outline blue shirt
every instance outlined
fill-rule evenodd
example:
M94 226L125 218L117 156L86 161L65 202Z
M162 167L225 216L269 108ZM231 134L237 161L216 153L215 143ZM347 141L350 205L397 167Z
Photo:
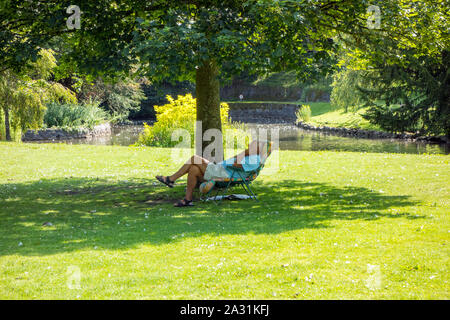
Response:
M252 171L257 169L260 166L261 162L260 155L250 155L244 157L241 163L243 170L246 172ZM231 177L233 172L232 169L231 169L226 166L232 166L234 163L235 159L234 157L220 162L227 171L228 172L230 177ZM248 174L246 173L243 174L241 173L244 178L248 176ZM236 174L232 177L238 177L240 176Z

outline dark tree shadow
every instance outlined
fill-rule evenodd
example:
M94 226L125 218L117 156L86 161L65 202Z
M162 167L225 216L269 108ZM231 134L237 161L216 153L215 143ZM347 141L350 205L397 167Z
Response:
M89 248L106 249L125 249L145 243L163 244L190 237L209 235L217 236L231 234L274 234L306 228L330 228L334 220L373 220L381 217L410 219L425 218L424 216L388 213L386 209L393 207L406 207L416 205L408 196L395 196L382 194L365 188L348 186L341 188L321 183L308 183L295 180L285 180L274 183L255 182L253 187L261 202L248 200L234 201L224 201L219 205L209 202L204 203L197 201L194 207L184 208L174 208L172 204L184 194L184 183L170 189L145 179L121 182L83 177L42 180L38 182L0 185L0 255L18 254L23 255L46 255ZM236 189L235 193L243 193L242 189ZM49 221L51 225L44 226Z

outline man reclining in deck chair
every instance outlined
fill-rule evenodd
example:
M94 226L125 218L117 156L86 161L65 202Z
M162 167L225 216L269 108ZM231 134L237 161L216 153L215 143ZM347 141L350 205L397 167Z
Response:
M172 188L176 180L188 173L186 194L184 199L177 202L174 206L178 207L193 206L193 193L198 182L208 181L215 179L229 179L233 173L227 166L243 169L244 174L259 167L261 163L261 159L265 159L267 153L266 142L256 141L251 142L246 150L231 158L218 163L217 164L197 155L192 156L177 172L170 176L156 176L156 179L161 182Z

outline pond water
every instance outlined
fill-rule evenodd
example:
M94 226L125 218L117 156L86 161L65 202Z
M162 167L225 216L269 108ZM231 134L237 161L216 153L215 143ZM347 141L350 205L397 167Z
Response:
M270 129L277 128L279 133L279 144L280 150L310 150L314 151L321 150L347 151L352 152L403 153L420 154L424 153L437 154L450 154L450 146L447 144L431 144L420 142L415 142L390 139L368 139L344 137L318 132L305 131L292 125L286 125L248 124L248 127L255 129L262 128L267 129L270 136ZM125 125L112 127L112 133L110 136L96 137L89 139L77 139L65 141L63 143L74 144L113 145L123 145L127 146L136 142L140 133L144 128L140 125Z
M437 154L450 154L450 145L446 144L434 144L419 142L406 141L395 139L369 139L348 137L333 135L328 133L302 130L295 126L291 125L278 126L279 130L280 150L308 150L315 151L322 150L345 151L351 152L402 153L420 154L424 153ZM251 125L256 128L264 127L270 130L270 125Z

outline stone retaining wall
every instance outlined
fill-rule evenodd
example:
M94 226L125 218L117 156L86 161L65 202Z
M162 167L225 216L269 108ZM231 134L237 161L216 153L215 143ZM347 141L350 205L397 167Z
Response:
M295 113L298 108L295 104L256 103L229 103L229 116L232 121L250 122L257 123L290 123L295 122L296 118Z
M246 101L297 101L303 98L310 102L324 101L328 102L330 98L330 94L321 90L308 89L298 86L288 87L260 85L262 84L254 85L239 80L235 80L233 84L222 87L220 91L221 100L238 100L241 93ZM304 95L304 90L307 90Z
M221 100L237 100L241 94L243 95L245 100L255 100L278 101L295 101L300 99L302 95L302 88L297 87L289 88L251 85L243 83L239 83L223 87L220 91Z
M84 139L96 136L103 136L111 134L111 126L109 123L105 123L96 126L91 129L85 128L79 128L70 130L68 129L61 129L57 128L53 129L29 130L24 134L22 136L22 141L63 140L80 139Z
M342 128L323 126L315 126L302 122L296 123L299 128L306 130L327 132L333 134L358 138L379 139L397 139L413 141L421 141L429 143L450 143L450 141L447 137L443 136L438 137L428 136L421 136L417 134L403 133L392 133L372 130L368 130L349 128Z

